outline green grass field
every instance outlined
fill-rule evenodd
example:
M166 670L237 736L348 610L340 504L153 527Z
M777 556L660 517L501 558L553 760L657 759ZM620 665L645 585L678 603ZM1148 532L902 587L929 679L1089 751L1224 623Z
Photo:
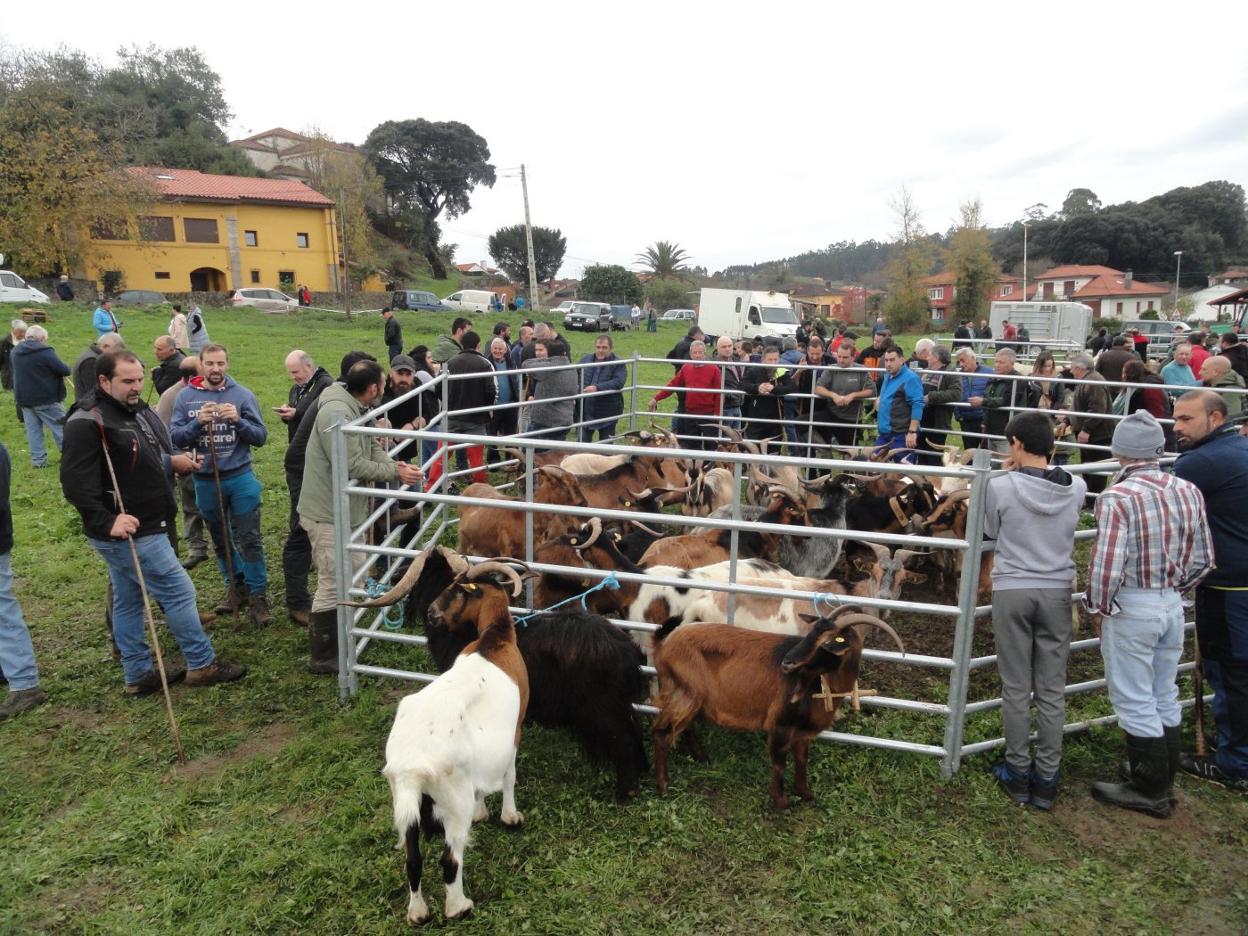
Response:
M1112 773L1123 749L1116 730L1075 737L1067 743L1063 797L1051 815L1010 807L987 774L989 756L971 758L952 781L943 781L933 760L850 747L819 745L811 757L811 783L820 800L777 816L767 806L769 770L761 736L705 731L710 766L674 756L671 792L661 799L648 781L636 803L615 807L607 774L590 768L565 735L529 728L520 749L517 799L527 818L522 831L479 826L465 863L465 884L478 909L455 930L468 933L1228 933L1248 931L1248 799L1182 779L1178 808L1169 822L1112 810L1090 801L1086 784ZM12 455L16 588L33 635L49 704L0 726L0 933L401 933L406 890L380 766L395 703L407 687L365 678L359 696L340 705L335 682L305 673L306 640L282 612L280 558L288 507L281 466L286 433L271 415L271 443L256 453L276 621L262 633L221 621L211 629L220 653L252 667L242 684L173 693L190 764L177 767L159 697L127 701L103 624L104 569L81 535L77 514L62 499L57 473L30 469L26 440L5 393L0 409L0 435ZM358 347L382 356L381 320L314 313L290 317L208 309L209 333L232 348L232 374L256 392L266 413L286 398L283 356L301 346L334 373L341 354ZM842 723L844 730L938 741L938 720L866 709ZM92 336L88 307L53 305L49 331L61 357L71 363ZM880 665L864 670L864 684L941 702L948 688L943 679ZM165 312L123 310L124 336L145 359L167 323ZM657 333L616 335L621 355L666 353L685 329L673 323ZM921 650L947 653L953 626L903 619L898 629ZM448 326L450 317L401 312L406 347L429 341ZM215 570L205 563L192 574L208 605L224 591ZM373 658L420 669L420 651L388 646ZM997 736L1000 718L990 713L970 720L968 740ZM440 922L442 886L430 859L425 892ZM1072 699L1072 714L1107 712L1103 696ZM972 698L996 694L995 676L980 672L972 683ZM651 383L671 376L666 364L642 372ZM591 349L590 336L571 335L576 355ZM1100 669L1087 655L1071 671Z

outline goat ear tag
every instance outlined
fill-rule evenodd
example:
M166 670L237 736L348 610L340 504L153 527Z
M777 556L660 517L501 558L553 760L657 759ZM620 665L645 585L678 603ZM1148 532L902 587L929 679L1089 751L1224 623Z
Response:
M570 545L575 546L579 545L578 539L574 537L570 539Z
M834 638L836 643L843 643L845 642L845 638L839 635Z

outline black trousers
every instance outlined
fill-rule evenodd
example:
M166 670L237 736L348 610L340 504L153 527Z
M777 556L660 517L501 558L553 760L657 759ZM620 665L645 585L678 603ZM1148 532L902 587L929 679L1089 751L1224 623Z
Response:
M942 464L943 453L930 448L927 443L929 442L933 445L946 445L948 431L921 427L918 442L918 450L916 454L916 460L918 464L937 466Z
M969 436L964 433L983 433L983 423L982 419L975 419L967 417L959 420L962 431L963 429L962 443L964 449L975 449L984 447L985 440L976 436Z
M302 527L296 510L301 489L302 475L287 470L286 478L291 500L288 535L283 547L282 560L285 585L285 601L288 609L310 611L312 602L308 587L308 580L313 562L312 549L307 532Z

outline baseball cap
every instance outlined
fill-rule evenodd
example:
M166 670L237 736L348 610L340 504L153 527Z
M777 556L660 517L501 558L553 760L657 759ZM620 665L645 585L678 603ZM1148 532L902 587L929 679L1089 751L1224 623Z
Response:
M397 370L406 370L411 373L415 373L417 369L415 362L410 356L402 354L394 357L390 362L390 368L392 371Z

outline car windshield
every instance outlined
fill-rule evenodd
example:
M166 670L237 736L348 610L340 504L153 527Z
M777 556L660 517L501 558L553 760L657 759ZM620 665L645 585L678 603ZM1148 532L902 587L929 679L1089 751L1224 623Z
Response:
M763 307L761 310L762 321L771 324L797 324L798 320L794 312L791 307Z

